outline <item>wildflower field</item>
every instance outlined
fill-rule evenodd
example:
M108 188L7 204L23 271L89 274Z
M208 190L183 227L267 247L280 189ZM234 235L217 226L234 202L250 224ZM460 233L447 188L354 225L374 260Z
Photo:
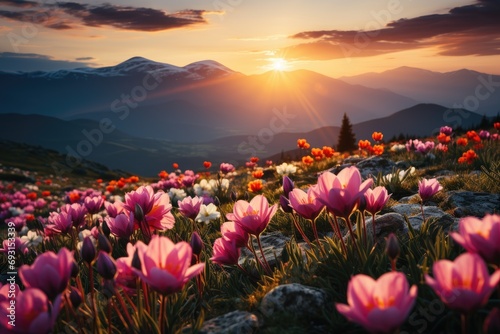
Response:
M459 132L444 126L436 137L387 142L381 132L374 132L372 138L358 140L358 149L351 154L335 151L331 146L311 147L305 138L297 139L297 146L303 154L297 161L273 162L261 157L249 157L246 165L236 168L231 164L200 161L200 171L184 170L177 164L159 172L155 179L132 176L114 179L65 178L2 166L0 186L0 237L3 242L0 257L0 333L260 333L500 333L500 215L498 206L478 216L459 215L446 198L453 191L468 191L480 194L500 194L500 125L497 121L487 128ZM395 215L393 207L407 202L419 209L412 224L404 214L404 225L392 231L386 219ZM397 162L390 173L377 172L363 173L357 162L377 160ZM284 294L279 302L270 307L267 296L283 286L299 287L316 298ZM236 311L243 315L242 326L234 322L218 328L213 320ZM452 220L447 224L429 213L438 208ZM265 238L278 235L285 242L279 250Z

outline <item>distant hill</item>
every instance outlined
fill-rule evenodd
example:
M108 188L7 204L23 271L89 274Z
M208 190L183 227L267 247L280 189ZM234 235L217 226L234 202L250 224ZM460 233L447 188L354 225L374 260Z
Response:
M91 120L80 120L66 121L51 117L35 115L0 114L0 123L4 127L0 134L0 139L8 140L46 147L64 153L69 162L77 168L81 165L75 162L79 157L99 162L114 169L120 169L146 176L155 176L161 169L170 169L173 162L179 163L182 169L202 169L203 160L210 160L216 165L222 162L230 162L236 165L241 165L251 156L266 157L296 148L297 139L306 138L312 147L335 146L340 128L335 126L322 127L306 132L271 132L265 131L254 134L230 136L213 140L193 143L189 142L148 139L133 136L116 129L107 133L101 131L102 124ZM382 131L386 139L402 134L425 136L433 134L443 125L466 128L479 124L483 116L463 110L452 110L438 105L428 104L420 104L395 113L390 116L354 124L353 129L358 139L370 139L373 131Z
M338 78L348 83L361 85L378 89L384 89L406 96L423 103L433 103L452 108L463 108L483 115L494 116L500 112L500 75L492 75L466 69L444 73L436 72L410 67L401 67L380 73L369 73L348 77Z
M80 119L111 119L119 129L137 137L187 142L203 141L238 134L257 133L276 119L276 109L282 115L285 109L290 118L278 119L279 127L286 131L303 132L327 125L339 125L344 112L349 114L354 123L385 116L415 104L414 100L388 91L353 85L310 71L279 72L273 71L258 75L247 76L231 70L215 61L207 60L180 67L156 62L140 57L135 57L115 66L94 69L88 68L47 72L13 73L0 72L0 100L2 104L1 113L38 114L67 120Z

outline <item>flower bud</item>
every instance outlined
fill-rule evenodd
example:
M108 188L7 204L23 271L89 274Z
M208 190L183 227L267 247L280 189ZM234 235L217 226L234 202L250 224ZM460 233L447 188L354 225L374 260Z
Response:
M142 270L142 267L141 260L138 254L138 249L136 249L133 256L131 264L132 267L140 271Z
M230 196L231 201L236 202L238 198L238 195L236 191L231 191Z
M90 236L88 236L83 239L83 241L81 249L81 254L82 258L85 262L89 264L92 263L95 258L96 254L96 250Z
M103 234L108 238L111 233L111 232L108 225L106 221L104 220L102 223L102 230Z
M400 248L398 240L394 233L391 233L388 237L386 243L386 252L388 256L391 261L395 261L398 257L400 253Z
M70 286L69 296L69 300L70 300L73 307L74 308L76 309L81 304L83 300L82 296L80 292L76 287Z
M107 237L100 233L99 233L97 238L99 250L107 253L111 253L112 249L111 243L110 242Z
M213 204L217 206L220 206L220 201L218 197L216 195L213 200Z
M284 195L280 195L280 197L279 202L281 207L284 212L288 213L292 213L293 211L292 207L290 207L288 198Z
M194 255L199 256L201 253L203 246L203 241L199 235L195 230L192 234L190 242L190 244Z
M115 276L117 271L116 265L113 260L108 253L101 251L100 250L97 260L97 272L105 279L109 280L114 279Z
M134 215L136 219L140 222L142 222L144 219L144 213L141 206L140 205L136 203L135 206L135 210Z
M78 276L79 272L79 268L78 264L74 261L73 260L71 271L71 277L76 278Z
M288 194L294 189L294 184L292 180L287 176L283 176L283 182L282 180L284 196L287 198L288 198Z

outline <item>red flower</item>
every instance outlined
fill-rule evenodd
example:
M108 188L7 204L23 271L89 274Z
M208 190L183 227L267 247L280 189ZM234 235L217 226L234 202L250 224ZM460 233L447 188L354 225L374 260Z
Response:
M157 175L162 179L166 179L168 177L168 173L164 170L163 170Z
M335 151L334 150L334 149L328 146L323 146L322 151L323 155L327 158L329 158L333 157Z
M359 140L358 144L358 148L361 150L369 150L371 147L371 143L367 140Z
M494 124L494 128L498 130L500 130L500 122L495 122Z
M257 169L259 170L256 170L252 172L252 176L257 179L258 179L262 178L264 174L262 169Z
M373 132L372 135L372 139L377 142L381 141L383 138L383 134L380 132Z
M323 157L323 150L319 148L312 148L311 150L311 154L314 156L315 160L321 160Z
M255 157L251 157L250 160L252 163L257 163L259 160L259 158L254 156Z
M384 150L384 145L374 145L373 148L372 153L375 155L379 155L383 154Z
M174 169L178 169L179 168L179 164L177 163L173 163L172 166Z
M37 198L37 193L35 192L31 192L27 194L26 197L31 200L36 200Z
M443 144L447 144L451 141L451 137L441 132L437 137L438 141Z
M209 169L211 167L212 163L209 161L204 161L203 164L204 168Z
M458 138L456 144L460 146L467 146L468 142L468 139L466 138Z

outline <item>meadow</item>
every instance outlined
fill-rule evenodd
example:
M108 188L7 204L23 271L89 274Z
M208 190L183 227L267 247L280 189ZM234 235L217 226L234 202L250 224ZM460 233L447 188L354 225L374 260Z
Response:
M205 160L197 172L175 165L158 173L157 179L130 175L111 179L111 172L98 179L96 174L60 177L51 175L49 170L30 171L26 162L21 168L1 165L0 198L1 250L0 333L253 333L496 333L500 332L500 217L498 208L477 216L459 215L447 198L451 192L462 191L499 196L500 190L500 122L493 122L480 129L458 130L443 126L438 136L388 142L380 131L357 142L357 150L351 153L337 152L331 146L311 147L305 138L296 138L301 160L273 162L259 157L249 157L246 165L236 168L228 163L214 164ZM393 229L384 223L397 205L406 204L418 206L418 227L403 213L404 226ZM218 327L212 319L240 310L246 317L241 326L234 322ZM372 173L363 172L360 162L371 160L396 163L389 173L376 164ZM284 286L299 287L302 294L285 294L270 308L268 297ZM453 218L448 224L429 213L433 206ZM284 241L280 250L265 238L272 235Z

